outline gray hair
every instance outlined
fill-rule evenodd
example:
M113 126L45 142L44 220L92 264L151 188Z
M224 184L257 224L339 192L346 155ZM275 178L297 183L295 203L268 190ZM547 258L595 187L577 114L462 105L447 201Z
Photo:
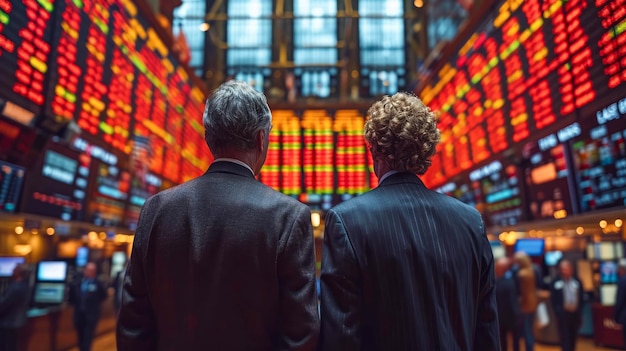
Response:
M271 125L271 113L265 96L245 82L232 80L224 83L214 91L212 95L207 99L203 116L203 123L205 130L205 140L213 153L221 151L225 148L232 147L241 150L254 149L256 135L261 129L269 132Z

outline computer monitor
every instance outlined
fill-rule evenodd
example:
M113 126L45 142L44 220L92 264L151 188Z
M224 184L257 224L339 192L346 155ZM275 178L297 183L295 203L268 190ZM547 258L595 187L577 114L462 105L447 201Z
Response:
M76 266L79 267L84 267L88 262L89 252L89 248L85 247L79 247L77 250L76 262Z
M605 261L600 263L600 284L606 284L617 283L618 277L618 267L616 262L610 261Z
M42 283L40 282L35 285L33 301L38 304L59 304L63 303L64 299L66 286L65 283Z
M523 239L518 239L515 244L514 248L514 252L525 252L529 256L544 256L544 249L545 243L543 239L533 238L525 238Z
M42 261L38 263L37 279L38 281L47 282L60 282L65 281L67 274L67 262L63 261Z
M563 256L563 253L560 251L552 251L550 252L546 252L544 257L545 263L548 266L556 266Z
M25 258L20 256L7 256L3 257L0 257L0 277L11 277L13 273L14 268L19 264L25 263Z

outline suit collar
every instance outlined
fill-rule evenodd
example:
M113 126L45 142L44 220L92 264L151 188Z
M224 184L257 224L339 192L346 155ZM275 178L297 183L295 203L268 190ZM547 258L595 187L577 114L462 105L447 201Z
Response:
M385 178L383 182L379 184L379 187L382 187L396 184L407 183L414 183L419 185L424 186L423 182L421 180L417 175L410 172L400 172L391 175Z
M211 164L211 165L206 173L208 174L215 173L228 173L237 175L249 178L255 179L250 170L245 167L235 163L226 161L219 161Z

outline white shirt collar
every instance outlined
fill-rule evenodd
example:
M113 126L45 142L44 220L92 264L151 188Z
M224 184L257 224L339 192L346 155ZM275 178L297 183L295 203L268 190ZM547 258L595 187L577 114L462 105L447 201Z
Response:
M394 170L390 170L382 176L379 180L379 184L381 184L384 180L393 175L397 173L400 173L400 171Z
M217 162L221 162L221 161L234 163L242 166L248 169L252 174L254 177L254 173L253 171L249 165L245 163L240 160L231 158L218 158L213 161L213 163Z

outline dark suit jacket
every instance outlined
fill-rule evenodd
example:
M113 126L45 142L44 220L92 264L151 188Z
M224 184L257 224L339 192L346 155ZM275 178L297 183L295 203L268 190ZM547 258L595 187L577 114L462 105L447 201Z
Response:
M564 303L565 299L564 294L564 282L561 277L557 277L552 283L550 289L550 298L552 306L556 316L560 318L564 316ZM575 313L579 318L582 316L583 296L583 287L581 282L575 278L571 278L576 282L578 286L577 292L578 294L578 305L577 309Z
M498 311L498 317L500 325L509 330L513 330L517 324L517 319L520 314L520 307L518 299L517 288L514 278L512 277L501 277L496 280L496 295Z
M499 349L499 340L493 259L492 253L481 217L476 210L450 197L428 190L416 175L408 173L397 173L384 180L377 188L342 204L329 211L326 217L322 267L321 316L322 320L321 341L324 350L465 350L489 351Z
M315 251L309 208L294 199L279 193L257 181L249 170L231 162L216 162L200 177L151 197L143 206L135 236L133 250L125 278L122 304L117 329L118 351L163 350L311 350L316 347L319 329L315 283Z
M4 295L0 299L0 328L6 328L8 329L19 328L25 325L27 320L27 311L29 306L30 294L30 289L28 280L22 280L18 282L12 282L7 289Z
M81 278L74 280L70 286L69 301L74 307L75 314L82 314L82 316L90 321L95 322L99 319L100 313L100 306L107 296L107 290L103 283L96 279L92 282L87 284L87 290L83 293L81 289L83 279Z
M614 310L614 317L615 321L621 325L626 328L626 276L619 277L618 284L617 293Z

